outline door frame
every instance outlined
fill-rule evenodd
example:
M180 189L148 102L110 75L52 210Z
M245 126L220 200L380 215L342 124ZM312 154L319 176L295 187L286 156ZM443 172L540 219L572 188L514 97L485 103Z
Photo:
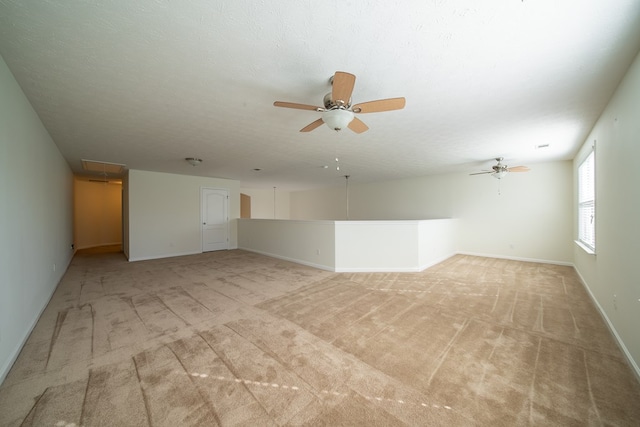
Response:
M205 190L212 190L224 192L226 193L226 218L225 225L226 243L226 247L218 250L228 250L230 245L230 239L229 212L230 208L229 204L230 200L230 189L226 188L216 187L211 187L201 186L200 189L200 248L202 253L209 252L209 250L205 251L204 244L204 220L205 220L203 215L204 193Z

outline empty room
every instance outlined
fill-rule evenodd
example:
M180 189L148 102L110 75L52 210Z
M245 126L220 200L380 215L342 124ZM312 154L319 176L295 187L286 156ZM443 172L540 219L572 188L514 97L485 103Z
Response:
M362 2L137 1L131 2L0 0L0 426L495 426L640 425L640 228L635 223L640 213L640 136L640 1L534 0Z

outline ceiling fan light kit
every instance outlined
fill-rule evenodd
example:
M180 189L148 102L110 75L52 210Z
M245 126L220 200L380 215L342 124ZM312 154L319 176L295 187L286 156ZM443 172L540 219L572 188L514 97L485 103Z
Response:
M310 105L279 101L274 102L274 106L288 108L314 111L322 113L322 117L302 128L299 132L310 132L325 123L331 130L339 131L347 127L356 133L362 133L369 129L367 125L355 116L355 114L382 112L402 109L405 105L405 98L392 98L366 102L351 106L351 97L355 82L355 75L345 72L337 71L329 80L332 86L332 91L323 98L324 108Z
M507 175L508 171L504 170L499 170L501 171L497 171L493 173L492 172L492 176L497 179L501 179Z
M322 113L322 119L327 126L335 131L339 131L348 127L348 126L354 118L354 113L348 110L337 108L339 109L327 110Z

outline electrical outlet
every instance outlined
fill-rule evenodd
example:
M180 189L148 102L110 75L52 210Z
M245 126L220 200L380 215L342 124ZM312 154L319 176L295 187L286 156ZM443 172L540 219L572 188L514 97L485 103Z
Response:
M617 296L615 293L613 296L613 305L615 310L617 310Z
M320 255L320 250L318 249L316 249L316 255Z
M57 264L53 263L53 272L57 271L56 270L56 265Z

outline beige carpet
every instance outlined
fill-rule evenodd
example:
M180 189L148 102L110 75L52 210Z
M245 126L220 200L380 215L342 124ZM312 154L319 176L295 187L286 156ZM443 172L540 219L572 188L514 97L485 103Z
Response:
M94 253L77 254L0 391L0 426L149 426L390 425L497 426L640 425L640 385L572 269L567 267L464 256L456 256L421 273L336 274L237 250L128 264L122 254Z

